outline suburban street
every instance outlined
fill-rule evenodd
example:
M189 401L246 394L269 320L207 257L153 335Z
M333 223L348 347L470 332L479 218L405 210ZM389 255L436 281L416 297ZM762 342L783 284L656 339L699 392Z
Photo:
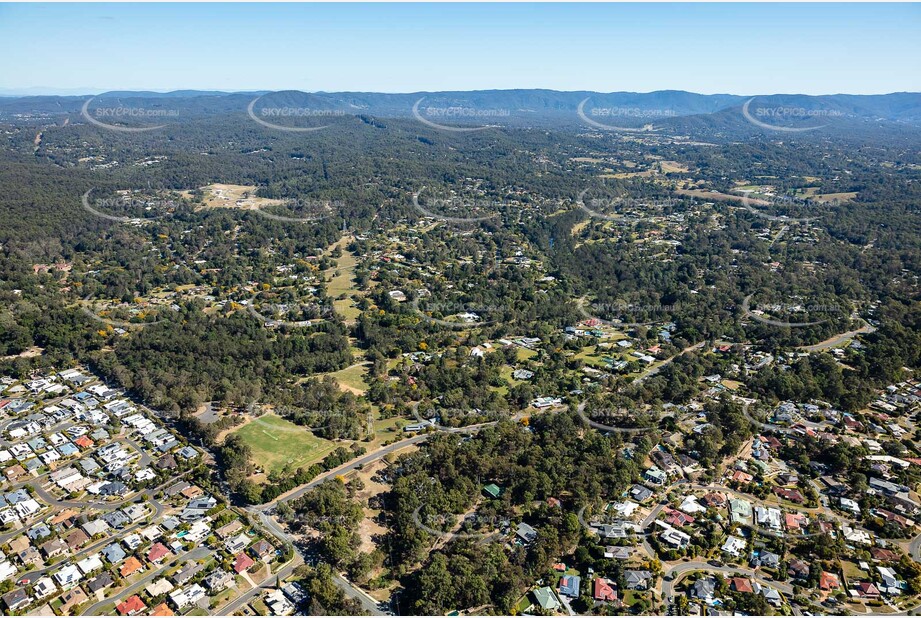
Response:
M83 612L88 615L99 615L102 610L110 606L113 607L118 604L121 600L130 596L141 590L156 579L163 576L162 569L152 571L144 577L119 592L119 594L96 603ZM211 554L211 550L204 547L198 547L184 554L177 556L163 564L163 567L174 565L183 562L192 561L204 558Z
M763 578L755 571L741 567L726 566L718 567L705 562L697 561L691 561L678 564L666 569L662 582L662 598L667 601L674 595L674 586L684 574L696 571L717 572L731 575L737 573L747 576L763 585L772 587L784 594L793 595L793 587L782 582L770 581ZM666 577L672 578L667 582Z

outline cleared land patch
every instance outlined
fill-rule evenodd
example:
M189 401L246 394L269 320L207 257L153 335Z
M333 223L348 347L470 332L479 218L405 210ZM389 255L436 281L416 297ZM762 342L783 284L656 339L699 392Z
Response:
M332 441L316 437L308 429L295 424L274 414L266 414L231 432L241 437L252 449L252 460L268 472L281 471L287 466L292 470L319 461L334 450L339 445Z
M216 208L230 208L248 210L258 209L263 207L284 204L283 200L256 197L257 186L222 184L212 184L199 189L203 194L203 202L199 209ZM182 196L188 198L193 198L192 191L183 191Z

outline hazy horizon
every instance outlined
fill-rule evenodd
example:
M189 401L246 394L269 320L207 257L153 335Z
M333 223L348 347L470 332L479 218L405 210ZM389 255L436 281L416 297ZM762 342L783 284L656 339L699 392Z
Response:
M407 95L446 92L468 93L487 92L546 91L563 93L582 92L590 92L600 94L652 94L662 92L683 92L705 96L718 96L722 95L743 97L748 96L770 97L775 96L808 96L812 97L835 96L882 96L900 94L921 94L921 90L916 91L908 90L866 93L840 92L829 92L813 94L798 92L700 92L670 88L647 91L632 91L628 90L604 91L585 89L561 90L552 88L538 87L471 89L385 91L361 89L357 90L300 90L292 88L284 88L276 90L254 88L234 90L224 90L200 88L157 89L153 88L124 88L118 87L95 89L89 88L60 89L41 86L21 89L0 89L0 97L57 96L65 97L72 96L97 96L113 92L168 94L179 92L202 93L215 93L228 95L241 94L254 94L289 91L307 94L362 94Z

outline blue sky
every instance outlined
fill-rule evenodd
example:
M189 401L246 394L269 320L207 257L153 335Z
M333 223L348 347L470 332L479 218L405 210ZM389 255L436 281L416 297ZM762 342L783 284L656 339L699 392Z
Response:
M62 93L90 93L116 89L191 89L415 92L425 90L548 88L560 90L639 91L678 89L706 93L762 94L784 92L819 94L844 92L858 94L921 90L921 4L219 4L0 4L0 52L5 67L0 71L0 92L46 89Z

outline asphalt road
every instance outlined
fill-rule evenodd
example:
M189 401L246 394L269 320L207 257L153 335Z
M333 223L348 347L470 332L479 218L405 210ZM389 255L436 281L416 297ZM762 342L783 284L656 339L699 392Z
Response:
M667 582L663 577L662 588L662 596L666 601L674 595L674 583L684 574L695 571L718 572L732 575L736 573L745 575L763 585L772 587L784 594L793 595L793 587L786 583L763 579L756 571L740 567L727 566L717 567L706 562L692 561L673 566L665 571L664 576L673 578Z
M378 606L377 602L362 590L340 575L334 572L332 579L348 598L357 600L365 611L372 615L383 615ZM276 536L292 546L298 548L294 538L287 533L276 521L263 512L259 512L258 516L262 524ZM221 609L223 614L229 614L236 610L229 606Z
M89 555L126 536L147 525L144 520L138 523L118 531L107 537L87 546L79 552L70 557L67 562L74 563ZM19 577L17 581L27 581L29 585L34 582L47 573L58 570L66 562L59 562L51 566L29 572ZM152 508L153 512L150 516L154 522L162 516L164 509L163 505L152 499L147 502ZM19 534L22 532L17 530L15 534Z
M302 562L296 553L295 558L277 572L271 573L261 582L255 587L245 593L230 603L225 605L219 609L222 615L232 615L252 600L258 595L265 590L274 588L276 580L279 578L283 580L290 576L293 572Z
M206 547L199 547L183 554L175 557L171 560L161 565L160 568L153 570L146 576L122 590L117 595L105 599L91 606L83 612L83 615L103 615L98 613L110 606L118 605L119 600L130 596L136 593L145 587L155 579L163 577L164 568L178 563L207 558L213 551Z
M426 441L432 434L420 434L378 449L321 474L311 481L290 492L281 496L270 502L261 505L253 506L246 509L255 512L264 512L271 509L280 502L286 502L297 499L324 482L339 475L349 472L359 467L378 460L393 452L397 451L411 445Z

